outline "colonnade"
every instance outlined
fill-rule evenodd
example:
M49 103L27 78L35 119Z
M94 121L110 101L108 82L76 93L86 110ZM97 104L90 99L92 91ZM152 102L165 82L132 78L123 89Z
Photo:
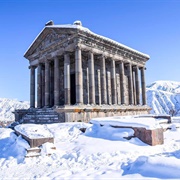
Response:
M100 55L101 66L98 72L99 77L101 86L99 94L99 104L114 104L139 105L140 103L140 90L142 95L142 105L146 105L146 98L145 75L144 71L145 69L143 66L139 67L140 66L124 61L116 61L111 57L110 62L111 92L112 97L108 97L107 77L106 64L106 58L104 55ZM35 70L37 67L37 106L38 108L54 106L60 106L60 88L64 88L64 105L71 105L71 91L70 80L71 76L70 65L70 56L66 51L63 56L64 56L64 87L60 87L60 79L63 77L60 77L60 63L58 57L53 57L53 67L50 66L50 61L46 60L44 63L40 63L36 66L30 66L30 107L33 108L35 107ZM82 58L82 50L78 45L75 50L75 74L76 104L83 105L83 81ZM87 80L88 78L89 83L87 83L87 90L88 94L86 98L88 98L87 102L90 104L96 104L95 91L95 72L95 64L94 55L91 50L88 54ZM119 71L119 77L120 95L118 100L116 72L118 67ZM128 90L126 87L125 72L125 68L127 69L128 85ZM126 102L126 91L128 91L128 104ZM139 69L140 71L140 79L139 76ZM139 80L139 79L141 80L141 85Z

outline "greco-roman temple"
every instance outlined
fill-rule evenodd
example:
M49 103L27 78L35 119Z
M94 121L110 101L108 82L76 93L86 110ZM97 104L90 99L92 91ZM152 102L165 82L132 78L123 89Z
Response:
M15 110L15 120L25 123L43 123L77 121L82 121L87 122L94 117L100 117L126 115L147 114L150 109L146 104L145 66L146 62L150 57L147 55L117 42L105 37L98 35L83 27L80 21L75 21L73 25L54 25L53 21L49 21L33 42L23 56L29 60L30 78L30 109Z

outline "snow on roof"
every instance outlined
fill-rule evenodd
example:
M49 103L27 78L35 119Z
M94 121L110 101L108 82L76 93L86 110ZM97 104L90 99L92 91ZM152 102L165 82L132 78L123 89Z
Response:
M149 59L150 57L149 55L145 54L134 49L120 43L109 38L99 35L95 33L94 33L87 28L82 26L82 22L81 24L80 21L75 21L73 25L72 24L60 25L53 25L45 26L43 29L37 36L30 46L29 46L24 55L25 55L34 42L35 42L39 35L43 32L45 28L71 28L78 29L82 31L86 32L92 35L103 39L107 41L109 41L109 42L122 47L134 52L146 57L147 58ZM80 23L80 25L76 25L79 23Z
M114 116L112 117L95 118L94 118L89 121L94 124L108 125L113 126L117 126L134 127L139 127L149 129L154 129L161 128L158 121L154 118L148 117L143 117L145 118L134 116Z

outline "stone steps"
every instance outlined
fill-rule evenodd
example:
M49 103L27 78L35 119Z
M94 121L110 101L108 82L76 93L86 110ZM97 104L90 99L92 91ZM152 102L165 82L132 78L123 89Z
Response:
M44 123L55 123L59 122L59 116L57 112L56 113L53 109L47 108L49 109L33 109L29 110L27 114L23 117L23 123L39 123L37 124Z
M25 157L26 158L35 157L39 157L41 154L41 149L37 147L33 148L26 149L27 153Z

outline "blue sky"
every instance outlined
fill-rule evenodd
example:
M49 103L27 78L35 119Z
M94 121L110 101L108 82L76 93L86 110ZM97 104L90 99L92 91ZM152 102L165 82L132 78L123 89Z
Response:
M0 57L0 97L12 98L16 98L20 100L29 100L29 76L28 61L23 56L25 52L34 39L43 28L45 23L50 20L53 20L55 24L71 24L76 20L81 20L83 25L96 33L110 38L137 50L150 55L150 59L147 63L146 80L146 84L149 84L157 80L163 80L180 81L180 0L93 0L39 0L0 0Z

